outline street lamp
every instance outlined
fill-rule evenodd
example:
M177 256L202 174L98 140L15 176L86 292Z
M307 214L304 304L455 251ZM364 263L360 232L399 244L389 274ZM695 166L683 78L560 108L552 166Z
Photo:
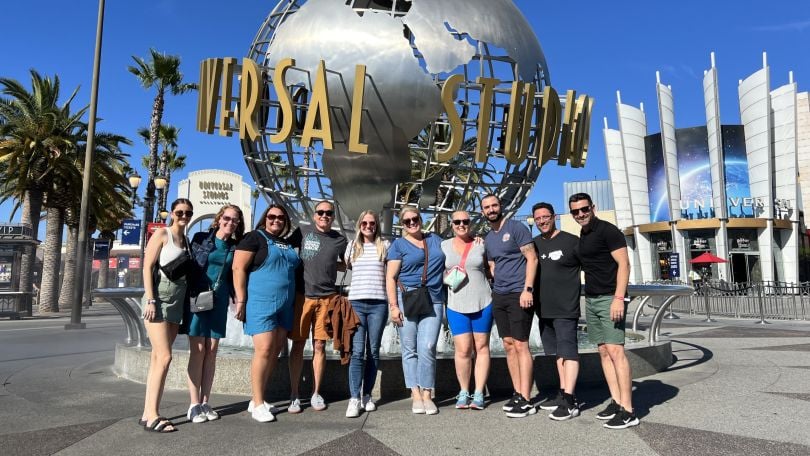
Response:
M165 222L169 214L169 211L165 208L161 208L159 212L159 216L162 222Z
M137 195L136 191L140 184L142 179L140 175L136 171L132 171L134 172L128 177L129 182L132 192L132 202L133 212L137 202Z
M154 184L156 189L159 190L163 190L166 186L167 182L167 178L165 176L159 175L154 177Z
M526 219L526 222L529 227L531 233L533 234L534 222L534 218L532 215L528 215Z

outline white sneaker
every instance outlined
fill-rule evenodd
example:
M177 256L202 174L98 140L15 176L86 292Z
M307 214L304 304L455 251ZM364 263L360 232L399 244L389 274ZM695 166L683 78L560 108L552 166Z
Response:
M310 404L315 411L321 411L326 409L326 404L324 400L321 395L316 393L311 398Z
M289 405L287 409L288 413L295 414L302 412L300 400L299 398L292 398Z
M277 413L276 407L269 403L265 401L264 403L273 414ZM252 400L251 400L248 405L247 411L248 413L252 413L254 409L254 404Z
M189 407L187 414L187 419L193 423L203 423L209 420L208 419L200 404L194 404Z
M216 420L220 418L220 415L214 410L212 408L208 403L204 403L201 405L202 411L207 418L208 421L211 421Z
M265 402L253 409L252 414L252 418L257 421L263 423L275 421L275 416L270 412L269 408Z
M365 411L368 412L376 411L377 408L375 403L372 398L371 395L364 395L362 401L362 405Z
M348 404L346 415L347 418L354 418L359 417L362 409L362 404L360 400L356 398L351 398Z

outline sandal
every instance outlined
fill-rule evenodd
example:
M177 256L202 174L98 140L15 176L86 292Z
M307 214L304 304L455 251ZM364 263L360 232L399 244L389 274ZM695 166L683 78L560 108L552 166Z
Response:
M147 420L142 419L138 419L138 425L141 426L146 426L147 422Z
M144 425L144 430L149 432L164 433L170 433L176 431L174 424L165 417L159 416L150 424ZM173 428L170 430L165 429L170 426Z

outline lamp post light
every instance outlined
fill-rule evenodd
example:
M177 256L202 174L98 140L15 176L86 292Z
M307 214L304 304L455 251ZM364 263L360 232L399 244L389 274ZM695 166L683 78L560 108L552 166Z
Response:
M161 208L159 212L160 221L165 223L165 221L167 218L169 214L169 211L165 208Z
M528 215L526 219L526 222L530 230L530 232L533 236L534 221L534 217L532 215Z

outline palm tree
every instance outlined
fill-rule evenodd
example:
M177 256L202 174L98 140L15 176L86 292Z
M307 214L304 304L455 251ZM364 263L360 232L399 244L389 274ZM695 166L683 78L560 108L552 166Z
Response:
M0 78L0 94L9 98L0 98L0 161L3 165L3 172L0 176L0 196L4 200L11 198L22 203L21 223L31 225L35 237L39 227L40 215L46 190L50 188L55 168L64 165L64 153L75 146L74 130L88 107L83 108L72 114L70 105L76 95L78 87L60 107L58 103L60 92L59 76L45 77L31 69L31 91L14 79ZM33 270L36 250L32 248L22 256L19 290L30 293L32 289ZM30 297L25 296L22 308L30 308Z
M149 129L150 133L149 144L149 163L146 199L149 203L144 209L144 219L148 221L154 219L154 210L155 192L154 179L156 175L158 162L158 136L164 109L165 97L167 89L173 95L183 94L188 91L197 89L198 84L183 82L183 75L180 69L180 56L162 54L153 48L150 51L151 60L147 62L138 56L132 56L136 64L128 67L128 71L134 75L145 89L156 88L156 93L153 104ZM142 237L146 234L142 232Z
M159 143L162 149L160 156L159 168L158 173L166 179L166 186L162 189L158 190L158 210L166 208L167 197L170 186L172 173L185 167L187 156L177 154L177 143L181 129L171 125L165 124L161 124L158 131ZM150 135L148 128L142 128L138 130L138 134L148 146ZM144 167L149 169L150 163L150 155L145 155L142 161Z
M96 133L95 146L90 195L90 220L86 245L93 246L88 237L94 232L99 221L120 226L121 220L131 213L131 201L129 197L129 187L125 169L127 155L120 150L120 144L130 145L131 141L122 136L106 133ZM66 259L58 305L59 307L70 306L75 283L76 266L75 262L79 231L80 195L74 193L71 204L66 210L65 219L68 229L67 243L65 251ZM82 172L84 165L85 144L79 144L75 158L75 165Z

